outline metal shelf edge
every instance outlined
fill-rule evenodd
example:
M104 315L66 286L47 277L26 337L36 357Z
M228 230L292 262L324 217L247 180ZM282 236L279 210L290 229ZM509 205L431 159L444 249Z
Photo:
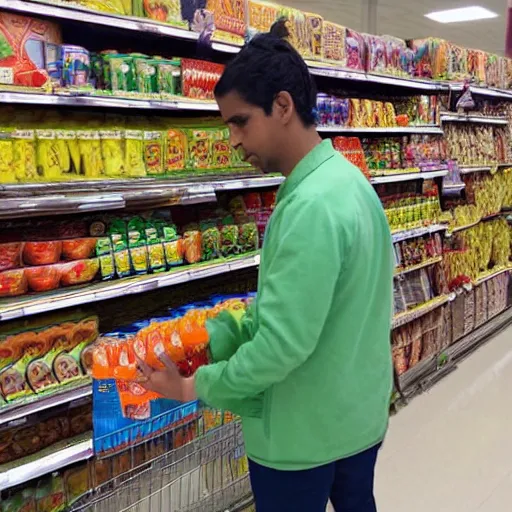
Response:
M71 464L89 459L93 456L93 444L92 439L89 439L63 449L45 456L39 459L9 470L0 473L0 490L7 489L52 472Z
M407 173L375 177L371 178L370 180L372 184L383 184L388 183L408 181L420 179L433 179L446 176L448 174L448 170L441 170L437 171L428 171L416 173Z

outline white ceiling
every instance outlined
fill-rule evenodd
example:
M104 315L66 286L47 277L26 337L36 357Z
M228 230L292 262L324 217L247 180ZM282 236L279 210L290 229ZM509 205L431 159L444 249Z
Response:
M466 47L479 49L500 54L504 54L504 47L506 23L506 0L429 0L427 4L417 0L377 0L377 34L390 34L405 39L420 38L430 36L440 37ZM280 0L279 3L322 15L324 18L359 31L366 31L368 28L366 0ZM440 24L425 18L424 14L429 12L473 5L479 5L497 13L499 17L494 19L452 24Z

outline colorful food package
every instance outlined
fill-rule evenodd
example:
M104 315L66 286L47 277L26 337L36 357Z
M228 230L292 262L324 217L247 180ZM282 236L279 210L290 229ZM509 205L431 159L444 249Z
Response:
M104 176L105 172L102 153L102 146L100 136L100 132L95 130L81 130L76 133L78 141L78 146L81 158L81 171L84 177L90 179L100 178Z
M272 3L259 0L248 0L248 34L250 38L259 33L264 33L269 32L274 22L278 20L280 16L280 6Z
M345 54L346 46L345 40L346 34L346 28L340 25L324 20L323 25L323 60L332 61L341 66L346 66L346 52Z
M61 45L60 55L62 68L62 86L69 88L76 87L80 88L87 87L89 83L91 66L90 55L86 49L79 46L69 45Z
M242 252L249 252L257 250L259 247L259 240L258 229L256 224L252 218L241 218L238 227L238 243Z
M365 71L366 61L366 51L367 53L366 43L363 35L351 29L347 29L345 43L346 65L350 69L361 71Z
M56 263L59 261L62 253L62 241L42 241L40 242L26 242L23 247L23 260L25 264L37 266L40 265L48 265Z
M192 228L186 230L183 235L183 248L184 258L187 263L192 264L200 262L203 258L202 249L202 243L201 232L197 229Z
M389 35L385 35L381 38L383 41L385 46L386 64L386 72L393 75L404 76L411 76L410 67L413 62L413 54L412 50L410 60L408 57L406 44L404 40Z
M468 53L467 49L452 43L447 43L448 47L448 59L447 80L455 80L462 81L468 79L469 75L468 68Z
M238 254L239 250L239 230L232 217L226 217L223 221L220 229L221 241L221 252L222 256L226 257L232 255Z
M144 131L143 135L144 139L143 146L144 144L144 158L146 173L147 175L160 176L164 175L164 144L163 133L160 131Z
M228 169L231 164L231 155L232 151L230 142L229 141L229 129L220 129L217 131L212 130L211 135L212 140L211 147L211 160L210 169Z
M101 140L101 152L103 160L103 165L106 177L111 177L113 178L122 176L125 174L126 168L125 145L123 139L123 134L121 130L100 130L99 132Z
M164 169L166 174L184 170L186 167L188 159L188 138L183 130L172 129L167 131L165 142L165 152Z
M125 130L125 171L127 176L133 178L146 176L146 168L144 160L144 145L143 141L144 137L143 132L139 130Z
M217 258L220 256L221 242L221 237L220 232L216 225L212 223L206 223L201 226L202 232L201 231L202 250L203 260L206 261L212 260Z
M58 512L64 508L66 504L66 501L63 478L57 473L55 473L39 481L36 490L36 503L38 511L51 512Z
M36 292L41 292L53 290L58 288L61 280L61 266L57 264L55 265L51 265L25 268L25 274L30 290Z
M178 235L176 227L174 225L170 225L163 228L163 241L165 257L168 268L172 268L184 264L184 248L183 239Z
M196 129L188 131L188 159L187 168L193 169L204 170L210 168L211 164L211 149L212 141L211 130L202 130Z
M210 62L192 59L181 59L182 81L182 94L186 97L197 99L214 99L213 93L214 89L224 70L224 65Z
M181 8L181 2L178 0L143 0L144 14L147 18L162 22L168 23L175 26L186 28L188 28L187 23L182 17Z
M16 512L20 511L25 512L37 512L35 497L35 490L32 488L25 488L12 494L10 493L2 502L2 512Z
M109 237L103 237L97 239L95 252L97 257L99 261L101 278L103 280L108 280L112 279L115 275L115 264L112 243Z
M82 496L91 489L89 469L87 463L66 470L63 474L64 485L65 489L67 506L71 506Z
M135 72L136 90L138 93L150 96L158 92L158 78L156 65L157 61L146 57L134 57L133 62Z
M2 272L0 272L0 297L11 297L25 294L28 290L28 285L25 273L25 269L15 269Z
M442 79L446 79L448 75L449 57L449 44L443 40L435 38L428 38L410 41L409 45L416 52L415 69L416 76L423 78L432 78L436 80Z
M136 73L134 61L133 57L129 55L117 54L104 55L104 61L109 68L110 84L112 92L117 95L124 95L128 92L133 92L137 90Z
M79 260L61 264L60 268L61 274L61 286L68 286L88 283L94 280L99 270L99 262L97 258L91 258L89 259Z
M234 44L243 45L246 32L246 2L238 0L207 0L206 5L206 9L212 13L214 21L215 27L213 38L219 40Z
M485 73L486 53L480 50L468 49L467 52L467 61L468 73L471 78L475 81L477 85L485 83Z
M0 67L2 71L1 83L7 85L14 85L30 87L43 87L49 84L49 76L45 69L44 55L44 42L58 44L62 42L60 30L58 24L48 21L25 16L21 16L5 11L0 13Z
M316 60L322 59L324 52L324 35L323 26L324 20L320 15L311 13L305 12L305 20L307 52L305 58Z
M80 238L62 241L62 259L69 261L81 260L82 259L87 259L94 256L97 240L96 238L91 237L89 238Z
M162 97L180 95L182 91L181 63L181 59L165 60L161 59L156 62L157 80L157 89Z
M4 243L0 244L0 272L13 269L19 268L22 264L22 260L23 242L12 242L10 243Z
M66 154L59 153L62 146L57 140L56 134L54 130L36 129L37 147L37 174L42 177L45 181L54 181L62 179L63 166L66 166Z
M366 71L375 73L382 74L387 72L386 45L384 39L379 36L368 34L363 34L366 48L366 62L365 67Z
M12 140L13 158L13 169L16 180L22 183L27 182L36 181L38 177L35 135L34 130L13 130L10 135Z

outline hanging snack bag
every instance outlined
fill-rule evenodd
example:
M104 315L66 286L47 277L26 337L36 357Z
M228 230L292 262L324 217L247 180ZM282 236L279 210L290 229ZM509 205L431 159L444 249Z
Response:
M201 232L197 229L189 229L183 233L183 243L184 257L186 262L190 264L197 263L201 261L203 256L202 251L202 245Z
M238 227L234 222L233 217L226 217L223 221L220 231L221 237L221 253L224 257L236 254L239 252L238 239L239 234Z
M98 259L99 260L101 277L102 280L108 280L112 279L115 275L115 265L113 252L112 245L111 241L109 237L103 237L97 239L95 252Z
M249 252L257 250L259 246L259 238L258 229L256 224L253 219L243 218L238 226L238 243L242 252Z
M164 174L164 161L163 163L164 146L163 133L160 131L143 131L144 147L144 158L146 173L148 175L160 176Z
M220 254L221 239L219 229L212 223L206 223L202 225L202 232L201 237L202 243L203 261L209 261L218 258Z
M128 222L128 245L133 271L137 274L147 274L149 265L147 248L144 233L144 221L140 217L136 217Z
M164 168L165 174L170 174L177 171L183 171L187 165L188 153L187 149L188 147L186 134L181 130L170 129L166 132L165 147L165 153Z
M36 148L35 138L35 134L34 130L15 130L11 133L13 152L13 166L14 174L17 180L22 183L27 182L32 182L38 179Z
M121 234L112 234L111 237L115 266L116 273L117 277L122 278L131 275L130 254L128 250L128 246L127 241L125 236Z
M158 91L162 96L163 98L171 96L181 95L181 59L175 59L173 60L160 60L156 61L157 79L157 85Z
M204 170L211 167L211 151L212 139L210 130L190 130L188 133L188 162L187 167L191 169L200 170Z
M172 225L167 225L163 227L163 241L165 257L168 268L172 268L184 264L184 252L183 241L177 232L176 226Z
M164 248L162 241L158 233L158 231L154 223L150 221L146 221L145 226L145 234L148 254L150 271L154 273L159 273L166 270L166 264Z
M103 177L105 173L102 152L102 148L99 131L92 130L77 131L78 144L81 157L82 172L85 177L94 179Z
M143 132L138 130L125 130L125 169L127 177L146 177L146 168L144 160L144 155Z
M102 130L99 132L101 140L101 149L105 174L108 177L116 178L124 175L126 170L125 145L123 139L123 135L121 130Z

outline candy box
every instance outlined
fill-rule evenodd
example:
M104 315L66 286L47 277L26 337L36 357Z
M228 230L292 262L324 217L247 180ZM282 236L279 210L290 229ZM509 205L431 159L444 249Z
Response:
M477 84L481 84L485 83L485 73L486 53L480 50L468 49L467 52L467 60L468 74Z
M7 12L0 12L0 84L33 87L43 87L49 83L49 76L45 68L45 58L44 43L60 44L62 40L60 30L57 24L47 21L29 17L21 16Z
M86 49L78 46L68 45L62 45L61 48L62 70L62 85L65 87L80 87L87 86L89 82L91 68L90 55Z
M345 42L346 64L348 68L361 71L365 71L366 57L366 43L363 35L351 29L347 29Z
M451 43L447 43L448 47L448 60L447 79L461 81L465 80L469 77L468 68L468 51L462 47Z
M322 27L323 33L323 60L336 62L341 66L345 66L346 62L345 46L346 28L342 26L324 20Z
M254 0L248 0L248 24L247 31L249 37L252 37L258 33L264 33L269 31L275 21L279 20L280 12L280 7L276 4L269 2Z
M215 28L213 38L237 44L243 44L244 38L246 31L246 2L239 0L207 0L206 9L213 13Z
M306 57L317 60L321 59L324 52L323 47L324 43L323 34L323 27L324 19L319 15L305 12L306 41L309 48Z
M378 36L368 34L364 34L363 36L366 46L366 71L376 73L386 73L387 68L386 51L386 47L384 39Z
M415 75L422 78L446 79L448 72L449 48L448 43L443 40L435 38L428 38L409 41L409 46L416 52L415 65Z

